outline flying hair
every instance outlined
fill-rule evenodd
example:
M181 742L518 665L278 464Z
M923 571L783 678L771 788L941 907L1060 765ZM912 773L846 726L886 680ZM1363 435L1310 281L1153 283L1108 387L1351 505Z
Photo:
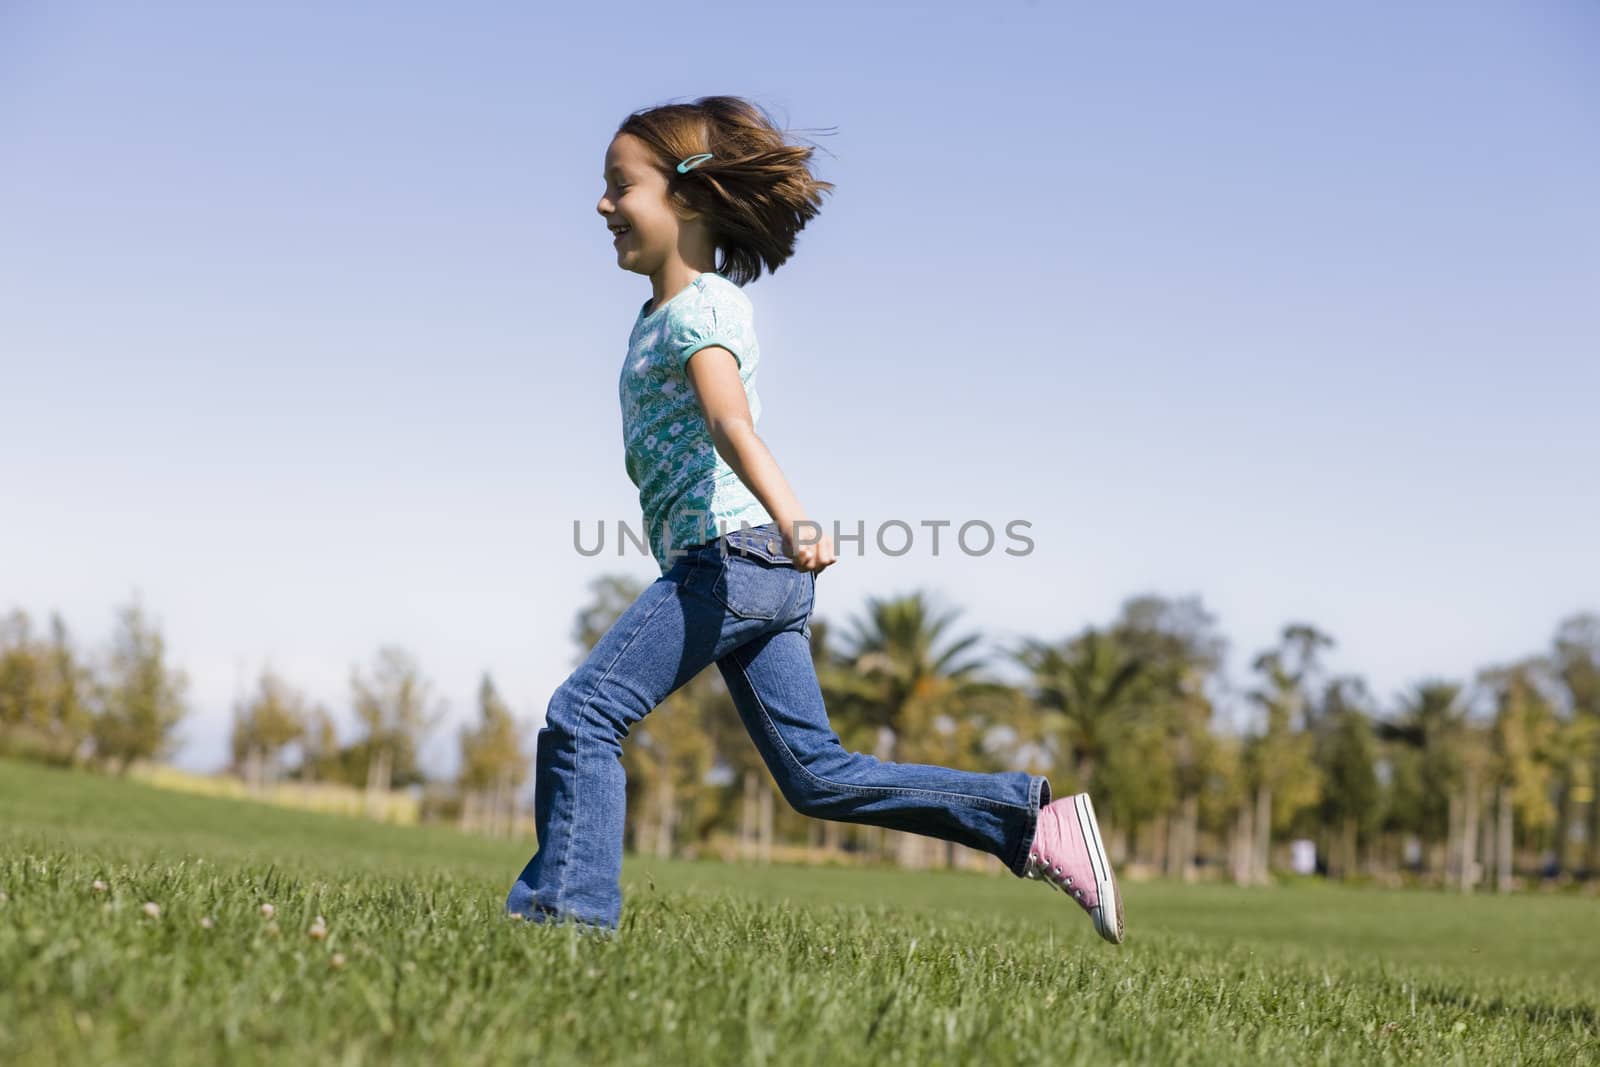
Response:
M760 107L736 96L705 96L686 104L665 104L630 113L615 132L635 136L647 146L668 182L667 200L676 209L699 214L706 220L719 256L716 273L741 286L760 277L764 268L770 274L792 257L798 233L820 210L823 194L832 192L834 184L814 178L810 168L814 148L786 142L785 133ZM680 174L676 165L689 156L709 152L712 156Z

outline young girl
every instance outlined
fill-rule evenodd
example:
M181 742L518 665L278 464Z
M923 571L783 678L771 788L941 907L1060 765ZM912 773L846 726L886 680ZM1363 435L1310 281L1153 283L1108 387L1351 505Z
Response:
M809 173L810 148L792 146L757 107L731 96L637 111L623 122L608 146L598 211L613 236L619 267L650 279L652 295L634 319L619 385L628 476L639 490L646 534L662 573L615 622L552 697L537 740L535 814L538 849L509 892L507 912L535 921L574 921L613 932L620 919L625 790L620 744L633 725L712 662L724 677L738 713L787 802L813 817L884 826L957 842L998 856L1012 872L1060 888L1087 911L1102 938L1123 941L1122 905L1087 794L1053 800L1047 778L1019 771L985 774L879 759L845 750L830 725L812 660L809 625L817 575L837 560L832 542L808 516L754 427L761 411L755 382L759 356L752 306L742 287L791 258L796 237L832 186Z

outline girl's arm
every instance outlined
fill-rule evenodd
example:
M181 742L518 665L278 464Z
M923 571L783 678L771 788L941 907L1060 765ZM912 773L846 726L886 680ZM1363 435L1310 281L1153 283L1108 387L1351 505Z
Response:
M820 529L805 528L807 536L817 538L814 544L797 545L796 523L810 521L775 460L755 431L735 356L725 347L710 345L692 354L686 365L686 374L696 393L716 450L778 524L784 539L785 551L802 571L819 571L837 561L831 538Z

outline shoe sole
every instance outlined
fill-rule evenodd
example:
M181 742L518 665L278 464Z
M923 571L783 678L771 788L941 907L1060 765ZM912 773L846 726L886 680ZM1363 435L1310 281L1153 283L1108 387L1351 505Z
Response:
M1116 888L1115 879L1101 837L1091 801L1087 793L1074 796L1074 807L1096 880L1098 906L1090 911L1097 932L1106 940L1115 944L1122 944L1124 936L1124 916L1122 899Z

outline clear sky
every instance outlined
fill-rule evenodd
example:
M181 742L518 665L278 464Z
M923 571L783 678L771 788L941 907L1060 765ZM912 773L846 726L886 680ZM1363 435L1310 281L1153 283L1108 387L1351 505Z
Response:
M920 537L906 556L849 555L819 578L817 616L842 625L869 597L925 588L994 641L1069 635L1139 592L1202 596L1232 640L1234 678L1287 620L1312 620L1337 638L1330 666L1364 675L1382 698L1427 675L1456 676L1545 647L1559 618L1600 602L1600 11L1592 3L1094 4L179 4L9 0L0 10L0 609L60 610L84 645L104 644L116 606L138 592L193 681L181 764L208 769L223 761L229 705L266 662L345 716L350 668L390 641L413 650L452 708L428 755L446 769L484 669L532 723L575 660L572 621L596 575L658 576L649 557L585 559L572 549L572 521L638 524L638 498L624 471L616 377L648 279L621 271L596 206L606 143L630 110L719 92L747 96L819 146L817 173L838 186L786 265L749 287L762 349L760 431L812 514L843 523L1028 520L1032 554L966 556Z

